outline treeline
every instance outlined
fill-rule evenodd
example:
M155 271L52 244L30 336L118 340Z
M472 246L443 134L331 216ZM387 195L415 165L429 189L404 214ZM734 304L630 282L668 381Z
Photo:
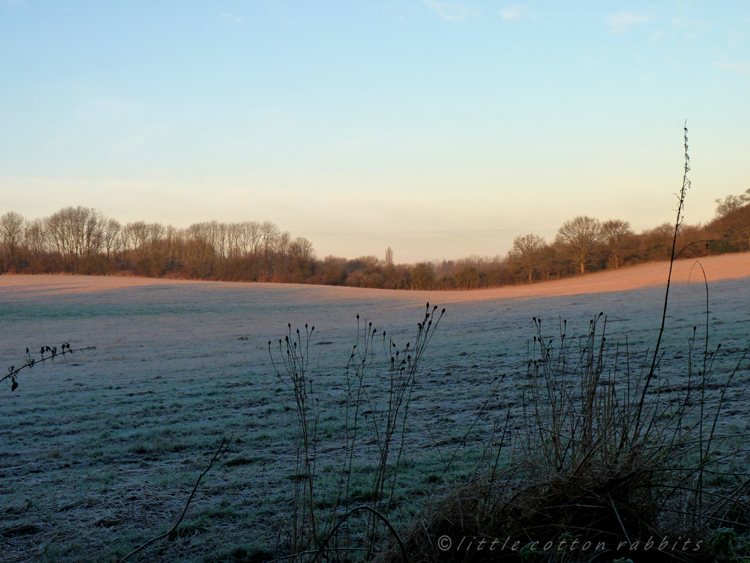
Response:
M82 207L67 207L45 218L30 220L12 211L0 216L0 273L60 273L106 275L130 275L210 280L302 283L394 289L470 289L557 279L587 272L670 259L674 226L667 224L636 234L627 222L620 220L601 221L584 215L563 223L554 240L549 242L534 234L516 237L507 256L491 258L471 257L463 260L407 265L394 263L391 248L386 251L384 259L368 256L350 260L331 256L318 260L310 241L281 230L270 221L234 223L204 222L180 229L155 223L136 222L123 225L96 210ZM685 258L750 250L750 189L744 194L717 200L716 217L706 225L680 226L677 248Z
M633 231L628 222L620 220L609 220L604 222L585 216L580 216L564 223L551 243L533 234L516 237L507 259L510 276L517 281L552 280L592 271L615 269L625 266L670 259L674 234L674 224L666 223L638 234ZM716 200L717 207L714 219L705 225L692 226L683 224L679 228L676 247L677 258L693 258L702 256L749 251L750 247L750 188L740 196L728 196L722 200Z
M151 277L173 277L238 281L282 281L304 283L313 274L314 252L311 242L301 237L293 238L289 232L282 232L271 222L220 223L215 221L192 224L186 230L154 223L136 222L123 225L96 210L83 207L67 207L45 218L29 220L12 211L0 217L0 271L24 273L62 273L103 275L120 273Z

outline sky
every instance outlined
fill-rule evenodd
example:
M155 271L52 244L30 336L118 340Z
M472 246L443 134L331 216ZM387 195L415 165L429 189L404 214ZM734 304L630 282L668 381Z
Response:
M378 256L391 246L397 263L507 254L515 236L533 233L552 241L560 225L578 215L629 221L636 232L673 220L683 173L683 124L687 118L692 187L686 203L686 223L708 222L715 213L715 199L750 189L750 3L746 1L533 1L527 2L407 0L78 1L0 0L0 214L13 210L33 220L68 206L92 207L124 223L141 220L183 227L202 221L273 221L280 229L311 240L318 256Z

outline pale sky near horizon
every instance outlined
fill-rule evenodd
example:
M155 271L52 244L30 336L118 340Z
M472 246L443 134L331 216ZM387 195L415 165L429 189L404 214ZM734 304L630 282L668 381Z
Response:
M409 0L292 2L283 0L127 2L0 0L0 215L13 209L29 218L46 216L68 205L93 207L122 222L142 220L184 227L198 221L273 221L282 229L311 240L319 256L382 256L390 245L397 263L506 254L515 236L534 233L551 241L562 223L578 215L628 220L637 232L672 220L683 169L683 120L688 120L693 187L687 198L686 223L694 224L712 219L715 199L750 189L750 1L596 2L521 2Z

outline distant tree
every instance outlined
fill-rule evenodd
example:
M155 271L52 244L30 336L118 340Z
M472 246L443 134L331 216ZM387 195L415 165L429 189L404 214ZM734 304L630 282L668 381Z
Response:
M408 266L396 266L392 264L383 268L384 282L383 287L389 289L407 289L411 286L410 273Z
M167 231L164 226L158 223L147 223L140 221L125 225L121 231L121 248L126 252L125 267L133 269L141 275L152 277L165 275L167 268L167 258L166 253L170 247L165 238ZM191 227L193 233L197 235L201 230L198 224ZM112 225L111 229L115 230L116 226Z
M750 204L734 210L719 218L712 221L708 228L707 238L714 239L710 246L711 252L718 254L728 252L744 252L750 250Z
M310 281L313 283L325 285L343 285L347 277L347 273L345 269L346 260L342 258L337 258L332 256L328 256L323 261L318 263L316 268L316 272Z
M604 244L606 249L609 254L611 263L615 269L619 268L622 264L624 254L634 235L629 223L621 220L608 220L601 225L601 240Z
M87 210L85 217L83 237L83 244L82 253L88 260L99 254L103 246L105 229L107 220L101 212L93 208Z
M276 245L280 232L277 226L272 221L266 221L260 225L260 242L265 256L267 257Z
M456 282L453 276L448 274L444 274L436 279L435 284L436 289L447 290L451 290L456 288Z
M359 257L353 260L349 260L346 265L346 269L348 273L358 270L366 270L373 271L377 269L380 261L376 256L370 255Z
M721 218L738 209L750 202L750 187L745 193L738 196L730 195L727 196L723 199L716 199L717 207L715 215L716 219Z
M226 257L231 258L241 257L243 253L242 248L242 224L238 223L232 223L227 225L226 226Z
M287 256L289 250L289 246L292 241L291 233L288 231L283 231L279 236L277 240L276 249L279 254L283 257Z
M290 253L294 258L312 262L315 258L315 252L312 243L304 237L296 237L290 246Z
M6 269L17 269L19 266L18 261L20 248L24 240L24 230L25 218L18 213L11 211L4 214L0 219L0 239L6 264Z
M108 219L104 226L103 239L103 245L106 255L106 259L109 261L121 248L121 239L120 234L122 230L121 224L116 219Z
M243 223L242 236L242 244L245 255L254 255L252 256L258 255L262 236L261 233L261 224L254 221Z
M200 279L204 279L208 278L213 274L215 263L215 248L212 240L210 223L203 222L190 225L185 233L185 241L183 247L183 261L185 270L188 276Z
M462 289L475 289L481 286L482 278L482 273L474 266L465 266L455 273L454 278L458 287Z
M149 252L149 225L142 221L130 223L122 229L123 239L126 249L135 251L135 254L138 260L145 258Z
M435 265L436 274L440 276L444 275L448 275L452 277L452 273L454 272L455 268L455 261L451 260L444 260L439 264Z
M706 228L699 225L692 225L682 224L679 229L676 250L679 258L697 258L709 254L710 246L710 237Z
M209 243L214 247L214 256L218 258L225 258L228 253L228 249L227 224L213 220L207 224L207 230L209 234Z
M663 223L662 225L642 232L638 237L639 245L639 258L643 261L654 261L669 260L671 253L671 249L674 233L674 225L667 223Z
M289 281L297 283L301 283L307 280L312 274L314 265L315 255L312 243L307 239L303 237L298 237L289 244Z
M562 255L560 248L560 244L554 243L555 244L545 246L540 253L539 263L537 270L540 278L547 280L558 279L566 275L570 264L568 259Z
M424 290L432 288L435 280L435 272L429 264L425 263L418 263L413 269L411 275L411 284L413 289Z
M534 273L539 264L541 256L541 252L547 244L543 238L533 234L530 234L522 236L516 237L513 242L513 246L509 252L509 261L518 268L528 280L530 284Z
M54 250L62 261L65 268L71 270L78 274L82 264L82 258L89 259L100 252L102 246L105 220L104 216L96 210L80 206L65 208L47 218L45 222L45 227Z
M581 274L585 273L586 266L592 262L601 233L601 226L599 220L586 216L578 216L572 220L565 222L558 232L556 241L564 247L570 255L573 262L579 266Z
M175 270L179 268L179 260L182 244L182 239L179 230L172 225L168 225L165 230L162 242L162 252L165 263L165 270Z
M48 235L45 226L45 221L38 218L28 222L25 226L24 235L24 243L33 272L38 273L54 270L49 262L49 254Z
M391 248L392 247L388 247L385 254L385 265L388 266L392 266L393 264L393 252Z

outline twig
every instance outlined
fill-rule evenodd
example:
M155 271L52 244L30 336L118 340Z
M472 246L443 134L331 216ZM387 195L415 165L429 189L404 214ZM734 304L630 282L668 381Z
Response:
M344 515L342 517L336 525L326 537L317 551L316 551L314 556L310 559L310 563L314 563L322 553L324 549L337 530L342 525L355 513L361 511L369 511L382 520L396 539L400 547L404 562L408 562L407 552L402 540L395 529L386 517L378 511L367 505L363 505L352 509Z
M229 438L222 438L222 441L205 470L199 476L189 496L182 512L179 518L171 528L165 533L155 537L136 548L118 562L122 563L132 556L151 544L172 534L177 528L183 519L202 479L211 469L216 462L227 452L233 436L232 434Z
M613 509L616 517L620 525L624 535L629 544L633 543L631 542L629 537L617 510L616 506L610 495L609 499Z
M62 343L61 350L58 354L57 347L41 346L41 359L35 360L30 357L28 347L26 351L28 359L26 363L20 367L10 366L7 374L0 379L0 384L7 379L12 379L12 386L11 390L14 391L18 386L16 378L19 372L27 368L31 368L37 364L43 363L49 360L54 360L56 357L81 351L95 350L97 346L92 346L76 349L71 349L69 343ZM49 352L49 355L44 356L44 352Z

